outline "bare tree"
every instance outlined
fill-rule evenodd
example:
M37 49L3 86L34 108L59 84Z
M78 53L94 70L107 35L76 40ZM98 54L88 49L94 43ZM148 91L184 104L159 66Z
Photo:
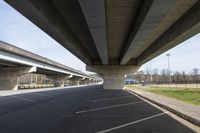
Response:
M193 68L192 72L191 73L193 77L193 81L195 81L197 88L198 86L198 81L199 69L197 68Z
M185 84L185 88L187 88L187 79L185 71L183 71L182 74L183 83Z
M137 72L136 72L134 76L135 80L139 81L140 82L144 81L145 77L144 76L144 71L142 70Z
M137 72L133 75L132 75L128 78L132 78L141 83L143 82L144 83L162 84L166 84L169 83L169 74L168 76L169 71L166 69L162 69L159 73L159 70L158 69L154 69L150 72L147 68L145 71L141 71L143 70ZM171 82L177 86L179 84L185 84L185 87L187 87L187 84L190 83L195 83L197 88L200 78L200 69L194 67L190 73L186 73L185 71L181 71L183 72L176 71L171 74Z
M153 69L152 72L153 83L156 84L159 82L159 70L157 69Z
M162 83L167 83L168 79L167 81L168 77L168 71L166 69L162 69L161 72L161 79Z

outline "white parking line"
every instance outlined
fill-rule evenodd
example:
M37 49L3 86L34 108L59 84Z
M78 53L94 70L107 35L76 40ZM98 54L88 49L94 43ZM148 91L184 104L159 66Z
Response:
M22 100L31 102L35 102L32 100L28 99L16 96L11 96L10 94L10 97L12 97Z
M129 105L136 104L143 102L145 101L138 101L136 102L132 102L124 104L121 104L109 106L98 108L86 110L74 112L77 114L89 112L101 110L107 109L120 107Z
M95 102L104 101L113 100L120 99L134 97L132 96L123 96L121 97L109 98L99 99L88 101L89 102Z
M156 117L158 117L166 114L169 112L164 112L162 113L161 113L148 117L138 120L128 123L118 126L104 130L96 132L97 133L105 133L115 130L125 127L126 127L130 125L136 124L147 120L152 119Z

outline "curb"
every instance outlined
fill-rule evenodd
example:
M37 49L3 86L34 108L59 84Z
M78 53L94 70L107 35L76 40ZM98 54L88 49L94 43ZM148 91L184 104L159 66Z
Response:
M178 111L172 108L158 102L154 100L140 94L131 90L127 89L126 90L133 93L138 96L143 98L161 107L171 112L184 119L200 127L200 120L194 118Z

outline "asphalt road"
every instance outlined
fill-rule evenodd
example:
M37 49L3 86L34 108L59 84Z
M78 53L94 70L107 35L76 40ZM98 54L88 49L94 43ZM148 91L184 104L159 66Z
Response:
M167 115L167 112L163 112L135 96L123 90L102 90L102 86L94 86L90 87L85 87L61 89L49 91L36 92L30 93L6 96L0 97L0 133L96 133L94 132L103 133L173 133L193 133L193 131Z

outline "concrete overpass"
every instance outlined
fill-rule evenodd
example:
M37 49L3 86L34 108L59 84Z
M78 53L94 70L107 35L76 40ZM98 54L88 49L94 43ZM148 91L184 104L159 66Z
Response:
M48 79L49 78L54 80L54 82L58 83L62 86L64 85L64 81L68 79L69 80L74 84L76 83L77 85L81 82L85 81L85 83L88 82L97 81L101 81L101 78L89 75L71 68L58 63L48 59L29 52L19 48L15 47L4 42L0 41L0 90L9 89L17 89L18 84L19 76L29 73L36 73L46 75Z
M102 75L104 79L104 89L118 89L123 87L123 82L124 74L135 72L141 65L182 42L200 32L200 1L196 0L44 0L4 0L36 25L84 62L88 65L85 69L96 72Z

